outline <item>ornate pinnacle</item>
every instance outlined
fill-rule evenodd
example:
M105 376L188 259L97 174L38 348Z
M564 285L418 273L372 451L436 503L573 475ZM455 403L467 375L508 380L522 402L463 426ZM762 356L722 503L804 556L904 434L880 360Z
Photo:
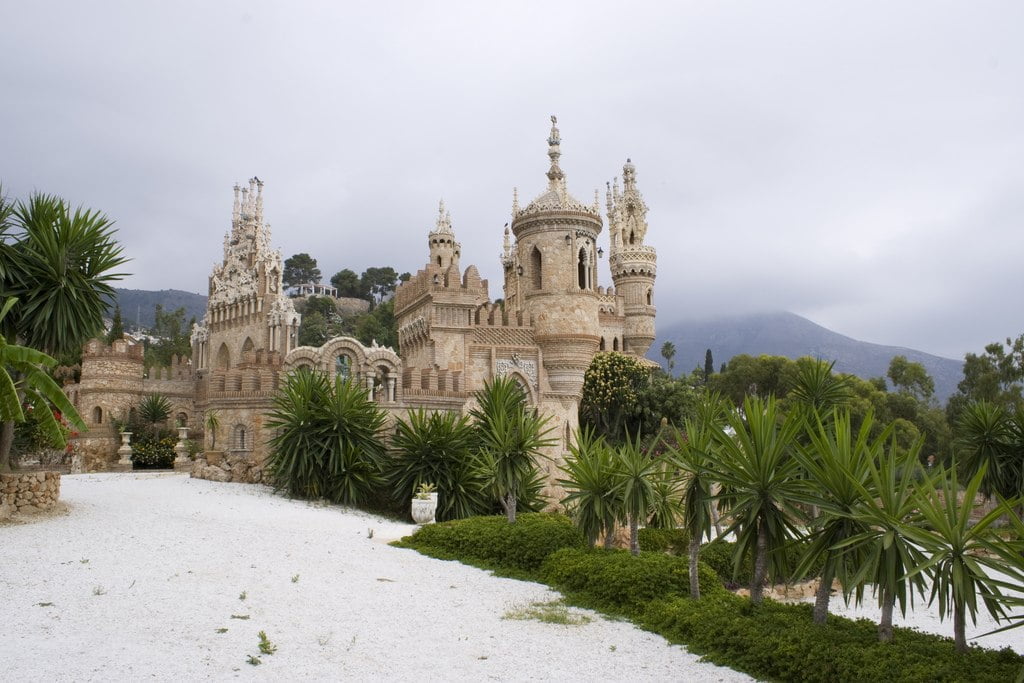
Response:
M443 198L439 202L439 209L438 216L436 220L436 224L435 233L452 233L450 212L446 210L445 204Z
M520 210L518 198L518 192L516 186L513 189L513 194L512 213L514 218L518 214Z
M551 165L547 175L552 186L557 187L556 182L564 179L564 174L559 166L560 150L560 134L557 125L557 117L552 114L551 119L552 125L550 134L548 140L549 148L548 155L551 161Z

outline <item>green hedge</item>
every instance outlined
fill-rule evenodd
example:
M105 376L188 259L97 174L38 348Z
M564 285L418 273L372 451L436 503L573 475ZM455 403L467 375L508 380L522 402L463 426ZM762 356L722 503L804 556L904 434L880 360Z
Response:
M638 534L639 547L642 551L659 552L667 552L675 555L686 556L688 552L689 535L685 529L640 528Z
M571 594L573 598L592 606L630 613L639 612L649 601L670 596L689 596L689 572L687 559L658 553L644 553L634 556L623 550L584 549L566 548L551 554L541 567L540 576L545 583ZM699 580L702 593L724 593L725 589L717 575L708 567L699 565Z
M832 616L824 627L812 624L811 605L789 605L767 600L755 608L747 599L719 592L696 601L680 598L652 601L639 619L640 625L658 633L715 663L733 668L763 679L793 681L1013 681L1024 668L1024 657L1007 648L999 651L973 648L965 655L956 654L951 639L896 627L893 642L886 644L877 642L876 624L865 620L854 621Z
M753 575L753 559L749 556L743 559L739 567L738 573L734 576L734 561L735 543L715 539L715 541L702 545L699 556L700 560L713 569L729 588L749 586ZM781 577L774 577L774 583L784 583L789 581L801 559L806 542L793 542L780 551L785 555L786 575ZM810 577L819 576L823 558L811 568Z
M509 524L505 516L475 517L423 526L416 533L393 544L399 547L411 548L436 557L465 560L494 569L535 572L549 554L563 548L583 548L586 544L584 537L567 516L547 513L520 513L515 524Z

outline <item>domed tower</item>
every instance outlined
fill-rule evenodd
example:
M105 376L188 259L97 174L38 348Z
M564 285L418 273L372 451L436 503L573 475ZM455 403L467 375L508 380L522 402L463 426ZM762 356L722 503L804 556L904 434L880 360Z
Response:
M610 253L609 262L616 291L624 300L625 323L623 336L624 350L639 357L644 357L655 338L655 307L653 303L653 289L656 276L656 249L644 244L647 228L647 207L636 185L636 170L630 159L623 167L623 187L620 193L617 181L608 187L607 202L610 236Z
M556 118L551 116L552 126L548 141L550 164L547 189L524 209L519 210L518 199L514 199L511 231L515 238L514 250L507 242L502 260L505 270L506 310L524 313L523 320L531 320L536 341L542 351L543 363L552 392L564 396L578 398L582 392L583 376L599 346L600 332L596 275L597 267L597 239L603 225L596 196L593 205L586 205L568 193L564 174L560 167L560 136Z
M446 211L444 202L442 199L439 204L439 212L435 229L428 234L430 263L437 266L443 271L454 265L454 271L459 271L459 259L461 251L461 244L456 242L452 228L450 212Z

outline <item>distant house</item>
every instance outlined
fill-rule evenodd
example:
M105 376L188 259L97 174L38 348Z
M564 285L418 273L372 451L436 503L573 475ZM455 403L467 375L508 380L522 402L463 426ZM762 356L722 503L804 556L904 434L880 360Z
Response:
M338 292L336 287L319 283L304 283L292 287L289 291L289 295L293 297L322 296L334 298L338 298Z

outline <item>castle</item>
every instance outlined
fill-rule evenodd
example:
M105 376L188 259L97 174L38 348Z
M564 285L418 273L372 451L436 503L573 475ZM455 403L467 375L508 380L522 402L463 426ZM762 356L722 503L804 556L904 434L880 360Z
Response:
M193 476L229 481L261 482L269 435L263 424L274 394L288 371L303 366L359 381L394 421L413 409L469 411L475 392L493 377L513 376L540 414L551 416L559 440L551 450L550 473L563 454L578 424L577 410L586 370L597 352L611 349L643 358L655 338L653 292L656 269L656 249L646 244L647 207L637 187L635 167L627 159L621 181L608 184L605 205L609 228L609 263L614 287L602 288L597 281L598 260L604 255L597 242L603 226L598 192L589 205L570 195L561 163L560 133L554 116L548 142L547 189L523 207L514 190L511 221L505 226L502 256L503 300L494 302L475 265L460 269L461 247L443 202L427 238L428 262L395 292L394 306L400 351L374 345L367 347L349 337L333 338L317 348L296 346L301 319L282 287L282 256L270 248L270 227L263 221L263 182L254 177L245 188L235 187L231 229L225 236L223 261L211 273L205 319L192 330L192 361L176 360L171 367L144 375L141 346L119 340L109 347L95 339L84 347L81 381L65 389L90 427L76 442L86 470L114 468L119 441L109 418L123 419L145 395L159 393L171 400L175 419L199 429L207 412L216 410L222 426L215 440L207 433L205 450L191 466Z

